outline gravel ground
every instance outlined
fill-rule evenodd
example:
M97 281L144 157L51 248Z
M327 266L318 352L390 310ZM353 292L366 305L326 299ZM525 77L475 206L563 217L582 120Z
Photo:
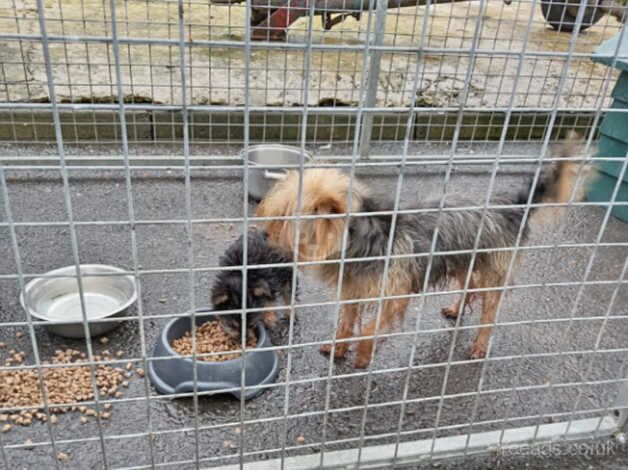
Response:
M474 416L475 394L445 398L438 422L439 428L474 422L473 431L559 421L565 418L538 415L583 412L610 405L618 390L617 380L625 376L625 347L628 342L628 291L621 289L605 324L600 317L606 314L615 284L587 285L574 311L573 304L579 286L514 289L507 295L499 320L506 322L574 317L599 317L573 323L569 329L564 322L506 325L496 328L492 356L504 359L487 363L482 393ZM257 460L276 457L285 433L289 454L319 452L324 432L329 442L360 438L366 376L351 367L351 359L335 363L330 389L330 416L324 430L320 411L324 410L328 363L315 346L293 348L290 380L302 381L289 387L274 387L244 405L244 418L258 421L244 427L243 440L239 442L240 403L229 396L205 397L198 402L198 424L206 428L198 433L198 454L206 463L232 463L240 451L256 453ZM169 314L187 311L191 301L187 272L158 272L187 267L187 238L183 225L156 223L164 219L183 219L185 215L184 179L181 169L132 171L133 195L137 220L147 221L136 226L137 251L141 270L141 298L144 314L144 342L149 353ZM135 376L123 398L136 400L114 402L111 419L102 423L102 434L107 465L112 468L151 465L147 429L156 433L151 442L154 462L168 468L193 468L192 464L175 463L195 458L194 403L187 399L161 399L151 387L147 404L145 382ZM15 222L44 222L36 226L16 227L23 271L33 275L73 263L68 226L48 224L66 220L62 183L57 171L7 169L10 202ZM419 400L440 395L453 333L442 329L451 325L437 312L453 299L446 294L428 297L421 318L414 365L434 365L410 372L408 399L418 399L407 405L401 426L408 439L431 437L440 400ZM392 442L380 436L397 430L402 392L412 344L411 336L399 336L378 344L365 423L366 444ZM128 220L124 173L118 170L71 170L70 179L71 199L76 222ZM192 171L192 218L240 217L243 209L243 183L239 171L207 168ZM627 468L628 449L616 447L612 455L597 456L527 457L499 454L426 464L454 468L523 468ZM590 247L526 252L516 280L519 284L581 280L593 251ZM103 468L103 447L95 420L82 425L77 412L60 416L54 432L58 450L69 455L62 468ZM132 267L129 224L79 225L77 231L81 262ZM0 435L6 468L44 468L55 462L47 426L38 423ZM534 226L529 244L594 242L605 214L598 206L569 211L564 234L546 226ZM242 229L235 223L197 223L192 228L194 267L215 266L221 253ZM6 277L17 272L7 230L2 224L0 238L0 322L24 321L17 281ZM463 362L474 331L459 330L452 359L445 391L446 395L477 391L482 364ZM331 339L333 307L298 308L293 344ZM403 203L442 193L444 167L411 166L404 180ZM625 245L597 248L589 280L617 281L628 252ZM138 321L127 321L109 335L108 350L124 352L123 362L141 358L142 343ZM477 165L455 167L450 187L483 200L490 168ZM396 181L395 168L359 170L361 178L376 192L392 195ZM503 165L496 184L502 191L516 191L527 182L529 167ZM36 336L43 359L62 346L85 350L83 342L56 338L37 327ZM34 361L28 335L16 338L23 327L2 326L0 338L8 347L27 352L27 363ZM300 303L328 301L330 291L304 272ZM213 276L210 271L195 274L194 305L207 305ZM627 242L626 225L611 217L601 237L604 243ZM412 331L420 301L413 301L400 331ZM30 155L30 149L6 147L4 155ZM278 384L286 380L286 354L282 354ZM438 430L442 436L466 432L466 427ZM593 348L600 329L602 333L597 355L581 353ZM478 313L464 316L463 325L478 324ZM273 334L274 344L287 344L286 335ZM328 444L326 449L347 448L351 443ZM102 148L81 150L80 154L103 153ZM516 152L529 153L531 146L521 146ZM398 152L396 147L378 149L384 152ZM106 348L96 340L95 352ZM563 356L542 355L564 350ZM142 148L132 150L138 154L150 153ZM81 437L85 442L63 442ZM168 150L150 148L164 155Z

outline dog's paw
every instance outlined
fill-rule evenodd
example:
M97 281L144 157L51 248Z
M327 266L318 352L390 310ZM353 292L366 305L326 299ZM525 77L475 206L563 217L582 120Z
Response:
M287 316L280 316L274 326L274 330L278 332L283 335L288 334L290 329L290 318ZM293 326L296 325L296 320L293 325Z
M354 367L359 369L363 369L368 367L370 363L370 357L366 357L364 356L358 355L355 360L354 363Z
M458 317L459 311L458 306L457 304L441 308L441 314L447 318L450 319L454 319L454 320Z
M481 359L485 357L487 352L487 346L486 344L475 341L470 348L469 353L469 357L472 359Z
M343 358L347 351L347 346L343 344L336 344L334 353L334 357L337 359ZM320 347L320 353L327 355L331 354L332 350L332 344L325 344Z

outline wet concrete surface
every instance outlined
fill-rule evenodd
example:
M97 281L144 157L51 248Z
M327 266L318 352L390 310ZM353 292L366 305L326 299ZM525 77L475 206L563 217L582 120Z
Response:
M481 396L476 393L484 364L465 361L474 330L458 330L450 370L446 366L454 333L451 324L440 315L440 307L451 302L452 295L428 296L421 314L415 356L408 383L408 401L401 424L404 439L430 438L436 425L438 436L563 420L574 410L576 418L601 415L600 409L611 405L626 370L625 348L628 343L628 291L621 289L612 307L608 305L628 252L626 245L597 248L588 280L611 281L585 287L578 305L573 305L579 286L517 288L507 294L498 320L509 323L496 328L491 358L486 364ZM244 419L252 422L241 427L241 403L229 396L203 397L198 401L198 450L195 444L195 407L192 399L163 399L150 387L150 402L145 399L145 382L136 376L120 401L114 401L112 417L102 425L107 466L114 468L151 465L151 446L155 464L168 468L194 468L188 461L198 454L204 466L235 461L241 450L257 459L277 458L285 438L288 454L320 452L323 436L328 442L324 450L357 446L364 418L365 444L394 442L412 345L412 335L398 336L378 343L368 398L370 408L364 417L367 375L351 367L353 354L333 366L331 381L326 382L329 360L318 352L318 347L298 344L332 339L333 306L297 307L290 375L291 386L275 386L243 407ZM185 219L184 178L181 170L132 170L132 180L136 219L147 222L136 226L138 259L141 270L141 299L144 315L144 343L150 356L156 338L170 314L186 312L191 303L187 272L164 272L187 267L187 235L183 225L157 223L165 219ZM47 170L6 168L10 202L15 222L42 222L44 225L16 227L23 272L32 275L72 263L69 229L64 225L45 225L67 220L59 172ZM117 170L71 170L70 191L75 221L128 221L124 173ZM240 171L209 169L191 171L192 218L241 217L244 197ZM531 458L501 453L422 465L449 468L627 468L628 449L618 446L612 455ZM517 284L581 280L594 250L588 247L527 251L517 275ZM132 268L129 224L78 225L77 234L81 261ZM103 468L104 456L96 423L80 424L78 412L61 415L54 431L58 449L70 455L63 468ZM5 447L32 441L35 447L6 447L6 468L48 468L54 463L47 426L37 423L27 427L16 427L0 436ZM556 227L534 225L528 244L593 243L601 227L605 211L597 206L569 210L565 232L558 235ZM242 229L238 223L197 223L192 230L194 267L215 267L222 252ZM431 165L408 168L401 197L408 206L420 198L441 195L445 168ZM483 199L490 171L489 167L456 165L449 188ZM138 321L133 319L109 334L108 350L125 352L121 362L141 360L142 352ZM24 321L17 280L0 277L0 322ZM361 169L358 174L375 193L392 195L397 180L395 168ZM528 182L530 166L504 164L498 175L497 189L515 193ZM332 292L307 273L302 273L301 305L332 300ZM38 327L35 331L42 359L61 347L85 348L84 343L53 337ZM25 327L1 327L0 340L33 358L28 335L15 337ZM0 275L17 273L6 226L0 227ZM193 305L208 305L213 273L196 272ZM603 243L627 243L626 225L611 217L602 234ZM413 332L421 300L413 300L398 331ZM520 320L567 319L573 314L576 319L568 328L568 322L511 324ZM479 307L461 320L464 326L477 325ZM277 384L285 383L288 374L284 350ZM330 391L327 427L322 427L327 385ZM273 343L286 345L287 336L275 333ZM583 353L594 348L598 334L601 339L596 354ZM21 148L5 149L18 155L28 153ZM63 442L80 438L88 441L75 443ZM95 352L106 348L96 341ZM145 433L154 432L150 443Z

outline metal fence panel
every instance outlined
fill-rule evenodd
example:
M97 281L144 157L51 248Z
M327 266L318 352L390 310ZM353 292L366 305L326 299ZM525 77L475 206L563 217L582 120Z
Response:
M595 146L604 115L626 111L612 105L611 90L618 76L614 66L628 59L617 46L611 68L591 61L597 46L622 30L608 3L524 1L508 4L496 1L257 1L233 3L186 0L3 0L0 6L0 298L0 372L5 383L0 390L0 454L4 468L51 465L57 468L388 468L472 459L625 458L627 320L626 273L628 262L626 231L610 211L627 203L621 196L628 158L597 156ZM267 309L290 312L283 332L273 334L272 348L280 356L280 373L259 398L246 402L246 368L241 369L239 385L221 390L241 394L238 400L199 390L195 316L207 303L223 251L242 234L243 259L247 261L249 229L267 222L249 198L251 167L247 151L258 143L286 143L315 156L311 163L300 159L295 212L284 217L295 221L290 304ZM346 207L355 208L354 189L367 185L391 200L390 210L365 213L353 208L326 218L345 221L336 260L304 259L301 234L316 216L304 212L303 172L310 168L339 168L348 175ZM537 202L532 196L548 163L553 162L552 145L573 128L585 137L575 179L584 182L591 159L617 165L617 177L607 202L580 201L574 189L564 203ZM19 297L28 282L61 264L75 266L85 340L64 340L45 333L42 321L20 308ZM104 338L90 338L83 266L87 263L119 264L137 285L137 306L115 320L124 326ZM152 350L165 323L177 317L192 317L192 391L157 394L145 372L158 358ZM470 249L440 250L438 224L425 253L395 252L399 223L420 214L437 217L464 212L481 214ZM497 289L499 296L486 358L468 359L465 341L481 328L476 315L459 315L451 322L432 312L455 295L479 295ZM347 343L333 334L346 307L367 305L374 327L370 364L363 370L332 355ZM486 255L498 253L508 259L503 282L493 288L474 285L474 270L466 267L459 286L429 284L443 254L466 256L471 267ZM47 384L54 371L77 367L49 359L70 347L83 353L91 397L61 404ZM351 258L349 221L365 216L386 218L385 248L380 255ZM513 242L506 247L482 247L482 234L490 229L489 210L523 209ZM351 263L381 262L371 295L355 299L344 296ZM386 291L396 265L410 258L424 260L425 270L414 292L402 295ZM389 302L408 303L406 314L394 330L383 330L382 317ZM558 220L526 233L529 218L538 207L565 212ZM12 406L9 398L26 390L11 381L28 376L40 403ZM336 282L324 287L309 274L312 267L338 263ZM126 378L115 392L103 389L101 372L107 364ZM521 188L532 182L523 204L497 203L496 194ZM449 206L446 199L458 191L473 197L473 206ZM244 261L240 316L246 319L248 263ZM420 200L436 196L435 207L422 207ZM250 354L242 326L242 356ZM547 23L564 23L560 32ZM317 354L327 344L332 354Z

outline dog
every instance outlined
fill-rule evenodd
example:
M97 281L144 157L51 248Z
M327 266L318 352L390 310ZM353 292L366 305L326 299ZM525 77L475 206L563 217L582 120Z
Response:
M456 211L434 211L397 215L392 246L392 255L424 255L391 258L384 292L385 297L406 296L422 290L434 233L437 229L435 252L449 252L473 249L482 218L483 209L463 209L478 206L478 202L464 195L447 195L444 208L464 208ZM359 181L354 180L349 207L348 202L350 177L337 169L319 169L305 169L302 176L302 196L301 215L313 216L300 219L299 259L306 261L339 260L347 217L329 217L348 213L392 211L393 204L371 195ZM464 286L469 268L472 274L468 289L483 289L476 295L482 298L481 324L470 350L471 358L485 358L493 322L512 255L508 250L478 252L471 267L472 253L434 255L428 281L429 286L438 286L453 280ZM256 215L263 218L283 217L285 219L265 221L265 229L271 242L291 252L295 249L296 221L285 216L297 216L298 172L290 172L283 181L277 182L258 206ZM491 197L491 206L518 205L522 207L488 209L485 214L478 246L479 250L514 247L531 189L532 182L517 195L497 194ZM348 216L348 233L345 258L386 257L393 215ZM341 301L380 297L384 266L382 259L345 262L341 293ZM574 189L579 163L572 160L545 165L534 190L532 202L568 202ZM365 309L365 302L343 303L336 334L337 341L353 337L355 327ZM385 299L382 303L380 330L389 329L394 322L403 318L410 299L401 297ZM315 265L314 269L322 280L335 287L339 277L339 262ZM364 368L370 364L373 345L373 339L358 340L355 367ZM450 307L443 308L442 314L455 319L472 300L475 294L469 294ZM560 156L569 157L577 152L576 136L572 135L561 145ZM376 320L374 319L361 328L360 336L371 337L375 334ZM348 352L349 342L341 341L335 345L335 358L341 358ZM421 201L415 209L438 208L440 199ZM331 353L331 344L321 346L321 353ZM524 240L528 230L527 221L524 228Z
M286 306L290 304L293 281L293 268L289 266L254 267L258 265L283 264L292 262L291 255L277 247L269 244L267 235L264 231L253 229L248 232L247 243L247 297L246 306L247 310L264 308L269 306L281 298ZM211 291L211 299L215 311L242 310L243 277L241 269L219 271ZM238 240L231 244L219 261L219 265L223 267L244 266L244 239L242 235ZM241 338L242 326L242 315L238 312L219 314L219 319L226 332L236 338ZM247 328L263 322L270 328L274 328L279 319L275 311L254 311L246 314Z

